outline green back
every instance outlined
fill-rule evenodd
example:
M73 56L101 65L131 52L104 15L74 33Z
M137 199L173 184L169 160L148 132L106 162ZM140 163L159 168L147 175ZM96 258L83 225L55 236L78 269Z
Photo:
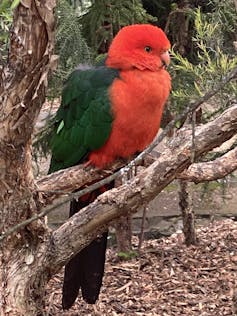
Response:
M61 104L56 115L55 131L51 141L52 156L49 173L78 164L87 156L90 151L98 149L104 145L111 132L113 117L111 110L111 106L109 98L109 88L116 77L118 77L118 71L104 66L93 68L86 68L83 70L77 69L70 75L63 90Z

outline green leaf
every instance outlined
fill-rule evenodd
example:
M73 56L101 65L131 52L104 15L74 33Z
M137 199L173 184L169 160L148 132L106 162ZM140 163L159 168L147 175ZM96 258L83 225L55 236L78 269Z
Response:
M12 10L14 9L19 5L20 1L21 0L13 0L13 1L10 7Z
M62 120L59 125L57 129L57 132L55 133L59 134L59 132L63 129L64 125L64 121Z

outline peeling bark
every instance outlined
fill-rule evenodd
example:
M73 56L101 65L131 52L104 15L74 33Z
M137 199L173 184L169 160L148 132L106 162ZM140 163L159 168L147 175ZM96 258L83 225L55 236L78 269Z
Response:
M47 75L52 66L54 41L54 20L53 11L55 4L53 0L45 2L35 0L22 0L14 13L14 20L11 34L8 64L1 70L0 91L0 194L0 211L1 221L0 228L1 234L12 226L30 217L38 212L39 206L35 184L32 171L31 150L31 136L35 121L45 97L45 89L47 85ZM36 221L26 228L13 234L1 243L0 281L2 285L0 311L0 315L40 315L44 287L38 285L46 283L47 275L39 272L43 258L37 257L37 253L41 253L47 244L48 234L47 229L41 221Z

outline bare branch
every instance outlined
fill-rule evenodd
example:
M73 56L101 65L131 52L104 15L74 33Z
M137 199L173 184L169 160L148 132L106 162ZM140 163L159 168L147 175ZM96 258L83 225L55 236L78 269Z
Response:
M211 181L219 179L224 177L232 172L237 169L237 147L228 152L224 155L218 158L213 161L208 162L196 163L192 164L189 168L177 176L177 178L198 183L206 181Z
M63 202L55 206L49 206L41 212L26 220L16 225L7 231L0 235L0 241L4 239L14 232L19 230L34 221L46 215L58 206L64 203L95 189L94 186L99 187L103 184L112 180L117 175L121 175L121 173L124 168L109 176L109 171L89 168L89 171L82 169L82 166L76 166L71 168L59 171L38 181L39 188L41 184L43 188L47 188L47 186L51 187L55 182L55 187L63 189L63 192L57 191L53 193L54 197L60 194L69 192L73 189L75 189L76 184L82 186L89 179L94 180L106 175L108 177L92 186L75 193L70 193L69 196L64 198ZM197 158L199 156L204 152L207 152L220 144L224 141L232 137L236 133L237 127L236 128L237 120L237 106L234 106L224 112L222 116L219 117L215 120L198 128L196 132L197 140L195 141L199 142L201 136L207 131L205 138L207 148L205 147L203 152L199 152L197 147L195 154ZM183 139L182 130L180 130L178 135L172 141L171 147L166 149L163 153L162 157L170 156L170 159L176 159L176 154L178 153L173 152L172 146L179 147L180 145L180 149L175 151L179 151L179 155L182 155L182 150L184 145L187 146L190 141L192 133L192 130L183 129L184 134L190 136L184 141ZM175 170L172 169L173 178L177 177L181 178L181 173L175 175ZM118 162L113 165L114 170L115 169L122 165L122 162ZM215 139L215 143L208 143L209 136ZM68 170L71 177L68 182ZM187 155L186 148L183 155ZM160 157L155 163L160 161ZM191 165L191 159L189 163ZM57 178L54 178L56 174ZM171 180L167 182L173 181Z
M60 170L54 173L48 175L40 179L36 183L38 188L38 192L42 193L44 198L48 203L60 195L66 194L80 188L84 185L93 182L94 180L98 180L106 178L110 176L114 172L125 165L125 161L119 160L109 166L109 169L102 170L89 166L86 169L83 164L72 167L65 169ZM93 185L93 191L95 188ZM88 192L83 192L84 194Z

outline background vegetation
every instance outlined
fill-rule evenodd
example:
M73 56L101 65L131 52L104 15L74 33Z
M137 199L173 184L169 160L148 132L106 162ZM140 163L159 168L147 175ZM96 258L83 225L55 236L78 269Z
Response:
M236 51L233 44L236 40L237 13L234 0L221 1L217 0L204 1L200 0L153 0L149 1L133 0L118 1L114 0L98 0L94 1L80 0L58 0L57 13L56 52L59 56L58 68L52 76L48 95L52 97L59 96L63 83L71 71L80 63L89 63L94 61L98 55L106 53L114 36L122 26L137 23L154 23L165 30L172 44L172 61L170 69L173 80L173 89L170 101L169 107L174 114L181 111L190 99L194 99L202 94L214 84L237 64ZM9 34L12 18L12 10L20 1L3 0L0 6L0 65L6 61ZM222 110L236 97L236 89L233 83L218 95ZM203 116L208 118L210 113Z
M67 75L77 64L95 60L98 55L106 53L113 38L120 28L126 25L136 23L154 23L165 30L172 44L172 61L170 69L173 80L173 89L170 101L169 108L173 114L179 113L185 106L189 100L197 98L210 88L237 64L236 52L233 43L236 39L237 14L233 0L228 0L224 2L217 0L203 1L199 0L191 1L154 0L148 1L135 0L118 2L114 0L80 1L74 1L60 0L58 4L58 21L56 50L60 57L59 67L52 81L56 83L55 87L60 87L59 83L66 79ZM222 111L236 97L236 90L233 83L226 87L217 97L220 101L220 109L215 108L215 112ZM212 114L206 109L201 117L205 120Z

